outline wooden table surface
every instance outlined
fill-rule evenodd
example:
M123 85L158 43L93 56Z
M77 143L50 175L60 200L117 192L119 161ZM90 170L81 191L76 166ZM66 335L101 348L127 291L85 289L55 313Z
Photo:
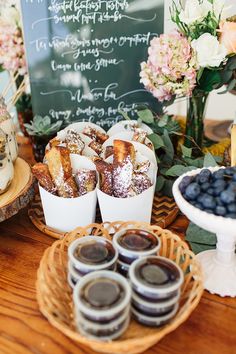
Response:
M0 354L26 354L30 353L41 354L95 353L89 349L77 344L52 327L39 311L36 299L35 283L37 270L41 258L46 248L52 244L54 240L37 230L32 224L27 215L27 210L22 210L19 214L0 224ZM184 324L163 339L155 346L149 349L145 354L236 354L236 299L218 297L205 292L198 307ZM179 216L170 228L173 232L184 237L184 233L188 223L185 217ZM23 146L19 152L26 160L33 161L28 147Z

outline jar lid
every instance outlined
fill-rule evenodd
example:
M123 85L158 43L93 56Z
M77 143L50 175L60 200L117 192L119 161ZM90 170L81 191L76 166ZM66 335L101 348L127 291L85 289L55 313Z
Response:
M149 256L138 259L132 263L129 269L129 277L132 284L142 293L142 290L147 293L154 294L164 294L175 291L182 285L184 278L183 273L181 269L176 263L169 259L164 257L156 256Z
M70 260L75 267L75 268L83 270L101 270L109 267L117 261L118 255L118 251L114 247L111 241L103 237L97 236L86 236L75 240L69 246L68 251L68 255Z
M147 230L141 229L128 228L120 231L115 234L113 238L113 243L120 253L132 257L132 256L141 257L156 254L159 250L161 246L161 242L157 235Z
M130 304L131 296L131 288L129 283L124 277L117 273L110 271L104 270L106 271L96 271L88 274L83 277L77 284L74 289L73 296L74 303L77 310L92 318L94 317L99 318L111 318L118 313L125 309ZM106 291L102 294L99 283L101 279L101 283L103 283L106 281L108 286ZM100 302L101 306L99 309L99 303ZM96 294L96 289L99 293ZM93 290L89 293L87 293L91 290ZM96 288L96 283L98 285ZM110 286L108 285L110 282Z

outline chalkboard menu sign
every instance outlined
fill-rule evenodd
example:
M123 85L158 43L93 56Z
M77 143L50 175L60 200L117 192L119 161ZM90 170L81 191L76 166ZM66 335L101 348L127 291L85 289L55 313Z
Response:
M163 31L164 11L164 0L21 0L25 42L30 75L33 109L35 114L51 116L55 120L63 120L65 125L77 121L88 121L96 123L107 129L121 119L120 111L131 112L131 118L135 107L147 105L157 112L160 107L159 103L143 87L139 82L140 63L147 57L147 49L152 38Z

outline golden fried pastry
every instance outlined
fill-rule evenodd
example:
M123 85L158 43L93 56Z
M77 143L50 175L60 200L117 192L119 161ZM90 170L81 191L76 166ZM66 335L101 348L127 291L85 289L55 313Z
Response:
M32 168L32 172L38 181L41 187L42 187L47 191L53 194L57 194L56 192L56 188L53 182L47 165L42 163L36 163Z
M133 189L136 195L140 194L152 186L152 183L149 177L144 173L135 173L133 174L132 185Z
M69 198L73 198L78 196L77 186L74 179L72 175L72 170L70 158L70 150L65 147L57 146L52 148L45 154L48 165L49 171L53 181L56 186L59 197Z
M85 144L82 140L80 136L76 131L72 130L68 130L65 138L65 142L67 147L70 151L71 152L69 153L82 155L83 149L84 151Z
M132 186L132 178L134 169L135 157L135 151L134 146L130 142L119 140L114 140L113 172L112 177L113 175L113 196L120 198L125 198L129 196L131 192Z
M101 132L89 126L88 126L86 127L85 127L82 133L89 137L93 140L96 141L102 145L109 137L108 135Z
M81 169L76 172L75 179L78 189L79 196L83 195L94 190L96 188L97 180L96 170L91 170Z
M113 168L112 164L110 164L106 162L99 158L98 158L94 160L97 170L100 175L100 190L109 195L113 195L113 185L112 176Z
M147 132L142 129L137 128L137 129L134 130L134 132L133 139L131 140L138 142L142 144L145 144L145 141L147 136Z
M112 155L113 155L114 151L114 150L113 146L108 146L105 148L104 157L106 159Z
M99 143L95 141L91 141L88 146L91 148L99 155L102 153L102 145Z

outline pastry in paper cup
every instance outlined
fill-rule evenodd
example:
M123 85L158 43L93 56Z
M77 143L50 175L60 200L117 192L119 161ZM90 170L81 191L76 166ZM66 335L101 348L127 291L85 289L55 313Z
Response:
M116 161L113 160L113 156L111 156L105 161L101 161L95 162L97 169L100 174L100 185L97 190L99 204L103 222L112 222L117 220L124 221L134 221L151 222L152 207L155 189L155 185L157 170L157 165L155 164L140 153L135 151L134 145L130 142L117 140L113 144L121 143L121 150L113 154L118 154L118 159L121 155L125 156L120 158L124 160L124 170L118 165L116 169ZM130 161L126 161L128 156L131 156L131 159L135 159L135 163L132 162L133 170ZM111 181L112 188L106 187Z
M149 134L152 134L153 132L151 128L147 125L145 123L141 123L141 124L136 120L124 120L119 122L110 128L107 133L110 136L114 135L123 131L134 131L136 128L141 129L145 131Z
M134 138L134 132L130 131L124 131L117 133L109 137L109 139L107 139L103 145L103 155L106 159L106 157L104 154L106 148L113 145L113 141L118 139L132 142L136 142L141 143L139 141L135 141ZM143 144L153 151L154 151L154 147L153 144L149 138L145 136L144 141L140 144Z
M79 226L85 226L95 221L96 212L97 196L96 188L93 190L83 195L73 198L65 198L55 195L51 193L41 186L39 184L39 190L43 208L46 224L48 226L54 229L64 232L68 232L74 229ZM86 157L74 154L71 154L70 156L73 174L78 170L84 170L84 169L93 171L96 170L96 167L92 161Z

